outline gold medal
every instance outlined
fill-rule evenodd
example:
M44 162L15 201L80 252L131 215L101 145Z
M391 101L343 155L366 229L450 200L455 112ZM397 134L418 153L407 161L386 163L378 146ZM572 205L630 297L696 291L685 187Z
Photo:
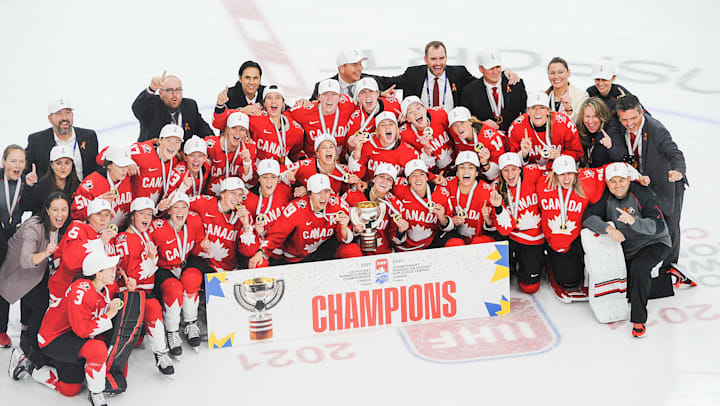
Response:
M243 206L239 203L236 203L234 206L236 210L238 210Z
M402 220L402 216L398 213L393 213L391 216L394 222L397 223Z
M427 208L431 210L433 210L434 209L436 205L433 201L430 201L426 203Z
M467 214L464 209L460 208L459 207L456 211L457 216L458 216L464 219L465 218L467 217Z
M117 310L119 310L123 308L124 306L124 302L120 301L121 302L117 302L116 307Z
M369 141L371 139L372 135L370 132L362 132L362 137L365 141Z
M503 120L503 116L501 115L499 115L495 117L497 119L495 120L497 124L502 124Z
M347 174L343 174L342 179L343 182L345 183L349 183L350 177L350 175L346 173Z
M434 133L433 129L430 127L426 127L423 131L423 136L432 137Z
M544 147L541 151L541 157L546 159L549 158L550 154L550 150L548 147Z
M561 223L559 227L560 230L563 231L567 231L568 227L566 223Z
M265 222L266 220L266 218L264 214L257 214L255 219L257 223L261 222Z
M517 224L515 225L519 227L519 219L516 219L515 223Z
M116 233L117 233L119 229L117 225L115 224L110 224L108 227L108 229Z
M118 189L114 188L113 187L110 191L114 197L116 197L120 194L119 193Z
M186 260L182 260L180 263L179 267L182 269L184 269L186 265Z
M486 147L481 142L477 142L474 144L474 148L475 152L480 152Z

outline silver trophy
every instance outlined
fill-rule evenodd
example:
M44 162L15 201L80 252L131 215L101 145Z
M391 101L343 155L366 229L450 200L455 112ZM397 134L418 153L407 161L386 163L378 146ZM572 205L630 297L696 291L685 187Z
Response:
M350 218L353 224L364 227L360 235L360 246L362 251L367 252L373 252L377 250L377 229L385 216L386 206L375 202L366 201L356 204L350 211Z
M260 277L252 279L248 279L239 284L234 285L234 295L237 302L242 308L253 313L249 318L250 341L258 341L271 339L273 335L272 315L266 311L277 305L284 293L284 280L265 277Z

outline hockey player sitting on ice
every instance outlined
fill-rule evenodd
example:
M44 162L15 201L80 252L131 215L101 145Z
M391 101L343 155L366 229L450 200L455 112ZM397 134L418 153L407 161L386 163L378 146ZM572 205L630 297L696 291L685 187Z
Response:
M452 164L454 147L448 133L448 115L442 107L426 108L418 96L409 96L402 101L402 113L406 122L400 130L402 140L412 146L421 153L421 158L429 168L436 172L446 169ZM406 178L409 173L405 173Z
M265 235L267 231L277 220L281 218L283 209L293 198L292 189L284 183L279 182L280 169L280 165L275 159L266 159L258 162L257 166L258 180L258 186L249 192L244 202L245 207L254 218L254 224L255 232L261 240Z
M76 191L73 197L71 209L71 215L73 219L83 221L89 216L87 209L90 202L97 198L101 198L109 202L113 211L111 222L117 226L124 224L132 201L131 182L128 173L130 167L135 165L128 149L112 146L105 149L98 157L98 161L102 163L103 167L92 173L85 178Z
M363 192L356 190L349 191L343 196L343 200L351 207L363 202L371 201L385 206L384 216L376 228L377 242L377 249L373 251L363 251L364 255L384 254L393 252L392 240L403 242L409 225L407 221L402 218L402 203L391 191L397 176L397 169L393 165L386 163L379 163L376 167L371 185ZM360 233L366 228L362 225L353 224L353 229L356 235Z
M456 107L449 114L450 133L454 143L456 155L463 151L468 151L478 155L481 173L487 180L491 181L497 178L499 172L497 164L499 158L505 151L504 136L491 127L471 116L469 110L465 107Z
M605 181L608 187L599 201L586 209L583 219L583 225L600 234L608 234L614 241L621 243L627 265L629 296L631 304L631 315L630 320L633 324L632 336L641 338L646 332L647 311L646 307L649 295L651 279L657 277L671 242L670 236L655 194L647 187L631 182L629 167L624 163L612 163L605 168Z
M305 195L307 191L307 183L312 176L316 174L324 174L329 177L332 191L339 195L345 193L351 185L363 189L368 186L356 175L351 173L347 166L339 163L337 159L338 150L335 137L328 133L318 135L315 139L315 152L314 157L296 162L288 166L286 170L281 175L281 180L286 184L294 187L294 197L301 197Z
M66 396L73 396L80 392L83 380L87 382L89 402L94 406L107 404L103 394L106 384L106 360L108 356L108 349L105 342L97 336L113 329L112 319L124 305L120 299L109 299L113 296L108 287L114 284L118 257L108 257L103 251L95 251L87 255L82 263L82 278L75 280L69 288L67 296L49 308L43 320L38 336L40 347L43 354L53 361L55 366L44 366L32 372L32 378Z
M456 176L449 178L445 187L450 194L449 201L450 214L456 231L462 238L465 244L475 244L495 241L493 238L483 233L484 228L493 229L492 211L488 201L493 187L483 180L478 179L480 163L477 152L472 151L462 151L455 158Z
M117 233L117 227L109 223L113 216L113 209L105 198L97 198L91 201L86 210L87 218L85 222L74 220L68 227L67 231L61 240L53 256L53 260L57 271L51 275L48 282L51 306L64 297L68 288L76 276L80 275L84 258L92 251L100 251L104 249L108 254L114 254L114 239Z
M548 96L543 92L536 92L528 95L527 103L528 107L527 113L520 116L515 120L508 131L509 145L509 152L515 152L522 151L523 163L536 163L540 165L548 164L562 154L568 155L577 161L583 156L583 149L575 126L570 117L562 113L552 112L547 108L549 101Z
M136 164L130 172L133 198L148 197L156 204L168 194L170 176L178 162L177 158L184 135L183 130L180 126L173 124L167 124L161 129L158 141L154 139L136 143L131 145L130 150L131 157Z
M549 260L548 278L557 297L563 302L568 303L574 300L587 300L587 291L583 287L584 262L580 236L583 213L589 204L597 201L602 195L605 185L602 179L602 170L582 169L578 172L574 159L567 155L561 155L552 163L552 170L538 180L537 193L541 210L542 230L548 245L547 249Z
M338 156L344 156L346 148L348 124L351 115L356 107L352 100L348 96L340 94L340 85L336 79L327 79L319 82L319 93L318 100L306 105L300 102L290 110L290 117L301 125L305 133L304 144L303 148L308 157L314 157L316 152L316 138L324 134L329 134L334 137L338 148Z
M492 191L490 197L490 203L495 209L494 226L501 235L509 237L510 269L516 272L519 288L524 292L530 294L537 292L540 286L541 276L545 263L544 245L545 241L540 223L541 219L536 190L537 181L545 172L545 167L532 164L523 166L519 154L515 152L509 152L500 156L499 161L500 175L497 182L496 190Z
M307 185L308 195L290 202L284 209L282 219L276 222L267 232L261 246L249 261L250 268L256 267L268 257L270 265L280 265L289 263L308 262L338 258L362 257L359 246L351 243L354 237L349 225L348 206L332 190L329 177L323 174L315 174L308 179Z
M222 180L231 177L240 177L244 182L253 181L256 150L256 144L250 137L248 130L249 126L249 119L247 115L241 112L234 112L227 119L227 125L220 136L210 136L205 138L207 145L207 153L211 166L211 172L208 181L208 194L217 196L220 192L220 184Z
M388 164L394 166L398 174L402 174L405 164L410 160L420 158L420 154L411 146L400 140L398 124L395 114L386 111L378 114L375 119L376 123L376 128L374 136L358 140L357 148L353 151L348 160L348 168L361 179L371 180L375 175L376 167L381 164Z
M202 221L199 215L189 211L190 198L181 192L177 192L172 195L170 206L164 219L153 220L149 233L153 243L157 246L158 266L154 279L153 296L162 301L164 313L164 323L170 353L175 356L182 355L182 344L179 331L181 316L181 308L186 321L197 320L198 297L202 276L201 272L196 266L197 261L188 261L202 251L210 252L210 242L206 239ZM186 333L190 339L190 345L196 348L200 343L199 335L189 334L196 330L190 326Z
M149 197L140 197L133 200L131 206L130 223L126 231L122 232L115 237L115 243L116 251L120 259L118 265L118 272L120 276L118 283L120 290L141 291L145 293L144 321L145 333L150 341L151 348L155 358L156 365L162 374L169 375L174 375L174 368L170 359L167 354L168 350L164 329L161 304L153 294L155 275L158 259L158 250L148 233L155 213L155 205Z
M384 112L391 113L397 118L401 113L401 107L399 101L393 97L384 98L380 95L377 81L372 77L364 77L356 82L354 86L354 99L358 106L352 114L348 124L348 152L354 151L366 137L364 133L375 133L377 121L375 117Z
M395 195L403 202L403 218L410 224L404 241L394 240L397 249L401 251L408 251L446 246L463 246L464 242L457 233L453 231L454 225L452 220L446 213L452 213L449 203L450 194L445 187L437 186L433 189L428 182L428 168L422 160L416 159L408 162L404 168L407 178L401 180L395 188Z
M162 211L166 210L173 193L177 190L192 197L206 194L207 185L210 172L210 166L207 160L207 146L206 141L197 136L193 136L185 142L183 149L184 160L175 165L170 175L168 182L168 189L166 193L166 198L158 204L158 208L162 207Z

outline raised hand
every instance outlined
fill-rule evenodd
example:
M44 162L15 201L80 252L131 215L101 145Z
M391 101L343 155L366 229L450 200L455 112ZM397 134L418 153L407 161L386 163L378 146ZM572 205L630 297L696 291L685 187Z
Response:
M38 179L36 170L36 166L33 162L32 166L32 170L26 175L26 185L30 187L37 183Z
M599 141L601 145L602 145L607 149L611 149L612 147L612 141L608 134L606 133L604 129L601 129L603 136Z
M380 96L387 99L395 97L396 93L395 91L396 85L392 85L392 86L381 93Z
M149 86L151 90L155 90L155 91L163 88L164 83L166 76L166 71L165 69L160 77L153 77Z
M230 87L226 86L224 90L218 94L217 100L217 104L218 106L222 106L226 104L229 100L229 98L227 94Z
M529 154L532 147L532 142L528 134L527 129L525 129L524 132L524 136L520 144L521 151L523 155L526 159Z
M494 207L499 207L502 203L502 197L497 190L493 190L490 195L490 199L489 200L490 204Z
M620 214L619 218L618 216L618 221L630 225L634 224L635 220L635 218L625 210L620 208L616 208L616 209Z

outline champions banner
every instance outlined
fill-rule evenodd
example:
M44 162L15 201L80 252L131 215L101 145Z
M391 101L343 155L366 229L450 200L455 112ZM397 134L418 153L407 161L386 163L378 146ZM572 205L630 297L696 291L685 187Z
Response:
M502 315L510 312L508 253L508 242L498 242L382 255L207 274L205 282L209 348L220 348L276 340L290 340L404 324L414 324Z

